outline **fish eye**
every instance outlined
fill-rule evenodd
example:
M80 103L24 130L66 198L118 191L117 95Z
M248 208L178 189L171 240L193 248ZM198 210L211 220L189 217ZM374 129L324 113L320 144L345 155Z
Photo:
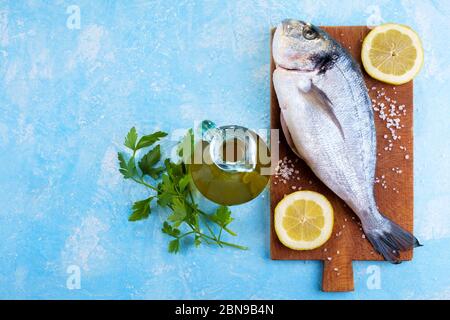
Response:
M303 30L303 37L308 40L313 40L317 38L318 37L318 33L313 29L310 27L305 27Z

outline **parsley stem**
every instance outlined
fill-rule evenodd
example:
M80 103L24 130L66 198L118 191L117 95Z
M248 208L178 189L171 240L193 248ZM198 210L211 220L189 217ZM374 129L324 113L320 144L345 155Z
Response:
M198 233L195 231L191 231L186 233L185 233L180 236L176 237L179 239L180 239L191 234Z
M144 181L142 180L144 179L138 179L134 177L131 178L131 179L136 182L149 188L155 191L158 191L157 188L149 184Z
M208 214L203 211L199 209L196 210L209 221L212 221L209 215L210 214ZM229 229L225 226L221 227L227 232L232 235L235 236L237 236L237 234Z
M200 233L199 235L202 237L215 241L218 245L224 245L236 248L243 250L248 250L248 247L243 246L227 242L215 239L212 238L204 234Z
M189 189L188 192L191 202L190 204L187 200L187 202L191 207L193 209L197 212L207 216L207 215L195 206L194 205L195 202L191 189ZM205 219L204 222L205 225L212 237L213 236L216 240L220 240L216 238L214 233L210 226L209 225L208 221L210 221L210 219Z
M197 228L190 223L186 222L193 231L194 232L201 237L205 235L201 232L201 230ZM212 238L211 237L207 237L209 238L215 242L217 242L217 238L215 236L213 232L208 225L204 224L206 225L208 229L211 234ZM207 244L211 244L208 240L207 242L206 240Z
M223 229L223 227L221 227L218 235L218 240L220 241Z
M195 203L193 195L191 189L189 189L188 192L190 199L192 203ZM198 211L200 211L199 209Z
M235 244L227 242L221 241L219 241L221 244L235 248L243 250L248 250L248 247Z
M209 225L208 220L205 219L204 222L205 225L208 230L212 236L216 239L215 235L213 231Z

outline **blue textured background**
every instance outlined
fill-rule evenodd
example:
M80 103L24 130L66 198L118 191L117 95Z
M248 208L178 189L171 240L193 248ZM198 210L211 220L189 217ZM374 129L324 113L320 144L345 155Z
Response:
M0 1L0 298L266 298L283 299L450 298L450 233L449 72L448 35L450 10L449 1L247 1L188 1L121 1L29 1ZM426 57L425 65L415 84L415 233L426 246L415 251L414 261L396 266L386 263L354 262L356 292L329 295L320 291L321 266L319 262L273 261L269 259L269 218L267 193L249 204L233 208L238 241L251 247L250 252L206 247L184 250L179 256L166 253L167 237L160 232L162 217L157 211L146 222L128 223L131 201L144 195L142 188L122 180L117 170L116 154L128 129L134 125L142 132L191 127L194 121L208 118L220 123L234 123L256 128L269 127L269 28L287 17L300 18L324 25L360 25L377 19L378 11L384 20L411 25L422 36ZM71 264L81 267L81 290L66 289L67 269ZM73 30L66 27L68 5L78 5L81 11L81 28ZM381 270L381 290L369 290L367 268L376 264Z

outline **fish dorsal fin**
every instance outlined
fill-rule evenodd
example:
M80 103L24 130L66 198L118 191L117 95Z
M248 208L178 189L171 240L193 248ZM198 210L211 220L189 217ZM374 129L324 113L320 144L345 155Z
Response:
M333 105L332 103L325 93L321 90L309 80L305 79L306 80L300 80L297 84L299 92L314 105L322 109L329 117L338 129L343 139L345 139L344 131L333 109Z

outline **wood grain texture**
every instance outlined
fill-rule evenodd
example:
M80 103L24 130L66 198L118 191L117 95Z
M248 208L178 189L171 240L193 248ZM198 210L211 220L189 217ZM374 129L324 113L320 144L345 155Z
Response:
M280 130L280 141L271 140L272 155L274 148L279 147L279 157L291 160L299 174L299 179L290 179L285 184L278 178L272 176L270 193L271 199L271 258L277 260L324 260L324 267L322 289L326 291L350 291L354 289L352 266L352 260L384 260L381 256L375 253L371 245L364 237L357 217L343 202L316 177L305 163L294 155L288 146ZM389 104L384 97L389 97L396 100L395 106L405 105L406 112L400 116L402 128L396 131L401 140L393 141L392 150L385 150L389 145L390 133L386 126L386 122L379 118L375 111L375 121L377 133L377 161L376 176L387 183L385 188L381 183L375 183L375 194L380 211L400 225L409 231L413 232L413 82L400 86L393 86L382 83L370 77L364 71L364 76L371 98L378 102L384 102L389 109ZM293 192L292 186L322 193L328 198L333 206L335 214L334 230L332 236L325 245L317 249L309 251L296 251L283 246L277 238L273 225L273 214L276 204L286 195ZM370 30L363 26L356 26L344 27L322 27L348 50L361 65L360 53L363 40ZM277 99L271 78L271 129L277 129L281 129L279 116L280 112ZM401 260L412 260L412 250L401 254ZM381 88L385 88L385 96L377 97L377 93ZM271 58L271 76L275 68L275 64Z

